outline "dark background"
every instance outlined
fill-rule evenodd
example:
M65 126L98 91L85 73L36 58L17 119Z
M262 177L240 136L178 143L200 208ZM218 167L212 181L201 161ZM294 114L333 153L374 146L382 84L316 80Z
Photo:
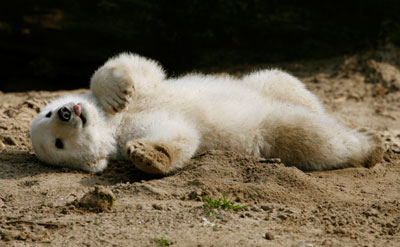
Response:
M400 1L390 0L319 1L243 0L175 0L146 1L132 0L70 0L66 1L48 0L22 0L18 1L2 1L0 8L0 91L50 90L88 87L91 73L111 56L123 51L131 51L160 61L171 76L195 70L205 70L213 67L222 68L242 64L264 64L302 59L323 58L378 48L386 43L400 44Z

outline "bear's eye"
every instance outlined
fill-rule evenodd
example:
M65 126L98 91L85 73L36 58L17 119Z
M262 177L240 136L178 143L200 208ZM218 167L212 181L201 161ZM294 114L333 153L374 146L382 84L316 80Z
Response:
M57 138L55 144L56 148L61 149L63 149L64 145L61 139Z
M45 116L46 118L50 118L52 114L51 110L50 112L48 112Z

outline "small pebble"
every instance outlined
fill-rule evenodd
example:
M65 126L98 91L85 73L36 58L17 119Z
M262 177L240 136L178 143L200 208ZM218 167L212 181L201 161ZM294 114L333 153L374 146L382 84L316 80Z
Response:
M273 234L269 232L266 232L265 234L265 238L268 240L274 240L275 238Z
M5 144L0 140L0 150L2 150L6 148Z
M384 225L388 228L392 228L396 226L397 225L395 225L390 222L389 222Z
M141 204L137 204L136 207L137 210L144 210L149 212L150 211L154 208L147 205Z
M282 215L278 215L277 218L279 218L281 220L286 220L287 218L287 216L280 214Z
M245 216L249 217L253 217L253 215L249 213L245 213Z
M17 144L14 138L12 137L4 137L3 140L4 143L8 145L12 145L13 146Z
M271 207L267 205L261 205L261 209L265 211L268 211L272 210L272 207Z
M260 159L260 161L258 162L263 163L271 163L275 164L273 163L279 163L277 164L281 163L281 159L279 158L271 158L269 159Z
M11 109L7 109L9 110L4 111L4 115L5 114L10 118L15 118L16 114L17 116L17 111Z
M307 243L300 242L302 243L299 243L295 245L292 246L294 247L313 247L313 244Z
M159 204L153 204L152 207L157 210L163 210L163 206Z
M379 213L378 210L374 209L375 208L371 208L366 211L362 213L367 217L378 217Z

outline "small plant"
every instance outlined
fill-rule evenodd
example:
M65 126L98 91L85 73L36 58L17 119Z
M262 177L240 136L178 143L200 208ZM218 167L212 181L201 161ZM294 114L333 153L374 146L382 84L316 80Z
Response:
M153 241L156 245L158 247L171 246L172 244L172 242L163 237L161 238L154 238Z
M212 228L213 231L218 231L218 225L216 223Z
M206 204L204 205L208 207L212 210L215 209L232 210L238 211L239 210L245 209L248 207L246 206L233 205L235 203L225 197L224 195L222 198L216 199L210 197L208 198L202 197L201 200Z
M115 197L114 197L110 194L103 193L99 193L99 196L103 199L107 201L111 209L114 205L115 199Z

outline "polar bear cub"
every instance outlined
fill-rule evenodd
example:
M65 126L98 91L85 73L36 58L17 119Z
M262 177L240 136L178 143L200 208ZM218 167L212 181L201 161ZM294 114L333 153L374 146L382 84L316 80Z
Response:
M91 172L99 172L105 169L109 160L118 159L129 160L143 172L165 174L183 166L192 157L209 149L232 150L264 158L272 158L279 157L286 165L295 166L303 170L319 170L363 166L369 167L380 161L383 152L380 141L372 132L364 129L351 130L342 125L326 114L320 101L296 78L279 70L262 70L247 75L240 79L227 76L221 77L193 74L178 78L166 79L164 71L159 64L149 59L134 54L124 53L110 59L94 73L91 79L90 92L60 98L50 103L33 120L31 131L31 140L35 151L39 159L50 164L81 169Z

